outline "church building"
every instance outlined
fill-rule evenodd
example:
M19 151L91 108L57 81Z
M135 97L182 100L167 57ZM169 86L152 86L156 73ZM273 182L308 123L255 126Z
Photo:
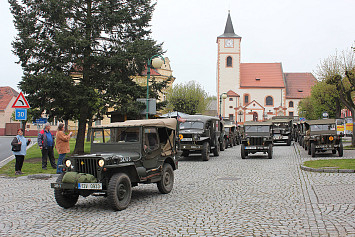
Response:
M217 37L218 50L217 71L217 95L219 100L218 107L218 112L224 118L228 118L242 124L246 121L264 121L269 119L274 116L298 116L298 105L300 100L310 95L311 88L317 81L315 77L310 73L283 73L282 63L241 63L241 37L235 34L230 14L229 12L226 24L224 34Z

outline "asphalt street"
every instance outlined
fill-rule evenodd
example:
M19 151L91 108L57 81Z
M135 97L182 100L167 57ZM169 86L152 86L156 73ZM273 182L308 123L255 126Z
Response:
M12 155L11 146L11 141L12 141L14 137L12 136L8 137L0 137L0 162L4 160L10 156Z
M203 236L355 236L355 173L317 173L300 170L300 165L304 160L327 158L333 157L325 153L312 159L298 144L290 146L274 146L274 159L268 159L262 155L256 155L244 160L240 158L240 146L230 148L206 162L202 162L199 155L182 159L179 163L180 167L175 173L175 183L173 191L169 194L160 194L155 184L141 185L133 188L132 201L127 209L119 212L112 212L105 197L80 197L75 208L67 209L60 208L54 199L50 184L55 178L46 180L23 177L11 178L0 177L0 236ZM344 151L344 158L355 158L355 151Z

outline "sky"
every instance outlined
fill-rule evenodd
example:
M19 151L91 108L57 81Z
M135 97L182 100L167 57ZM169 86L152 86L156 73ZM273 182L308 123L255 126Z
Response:
M159 43L163 43L163 49L167 52L163 55L170 59L173 75L176 79L174 83L185 83L193 80L199 83L210 96L216 95L217 46L216 41L218 36L223 34L229 10L230 11L235 33L242 37L241 46L241 63L265 63L282 62L283 72L316 72L318 63L339 51L348 50L355 45L355 0L349 0L249 0L158 0L151 24L152 36ZM10 86L18 91L17 86L22 76L22 68L15 62L19 59L11 53L12 48L11 43L16 36L16 31L13 25L12 18L7 0L0 0L0 32L2 32L0 39L0 86Z

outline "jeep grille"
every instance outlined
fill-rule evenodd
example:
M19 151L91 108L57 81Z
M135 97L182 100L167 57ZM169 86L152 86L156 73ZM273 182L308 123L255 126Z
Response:
M81 173L85 173L94 175L96 178L97 176L98 163L99 159L95 158L76 158L75 161L75 167L77 167L77 172Z
M333 138L333 139L331 142L329 139L331 135L322 135L320 138L320 143L323 144L335 144L336 142L336 136L332 136Z
M250 145L263 145L263 137L250 137Z

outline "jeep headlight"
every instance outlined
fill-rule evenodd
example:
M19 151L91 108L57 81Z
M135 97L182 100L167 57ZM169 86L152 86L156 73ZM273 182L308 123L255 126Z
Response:
M194 140L199 140L199 138L200 138L198 134L194 134L193 137Z
M66 167L70 167L71 165L71 161L70 160L66 160L65 163Z
M98 165L101 167L103 167L105 163L103 159L101 159L98 161Z

